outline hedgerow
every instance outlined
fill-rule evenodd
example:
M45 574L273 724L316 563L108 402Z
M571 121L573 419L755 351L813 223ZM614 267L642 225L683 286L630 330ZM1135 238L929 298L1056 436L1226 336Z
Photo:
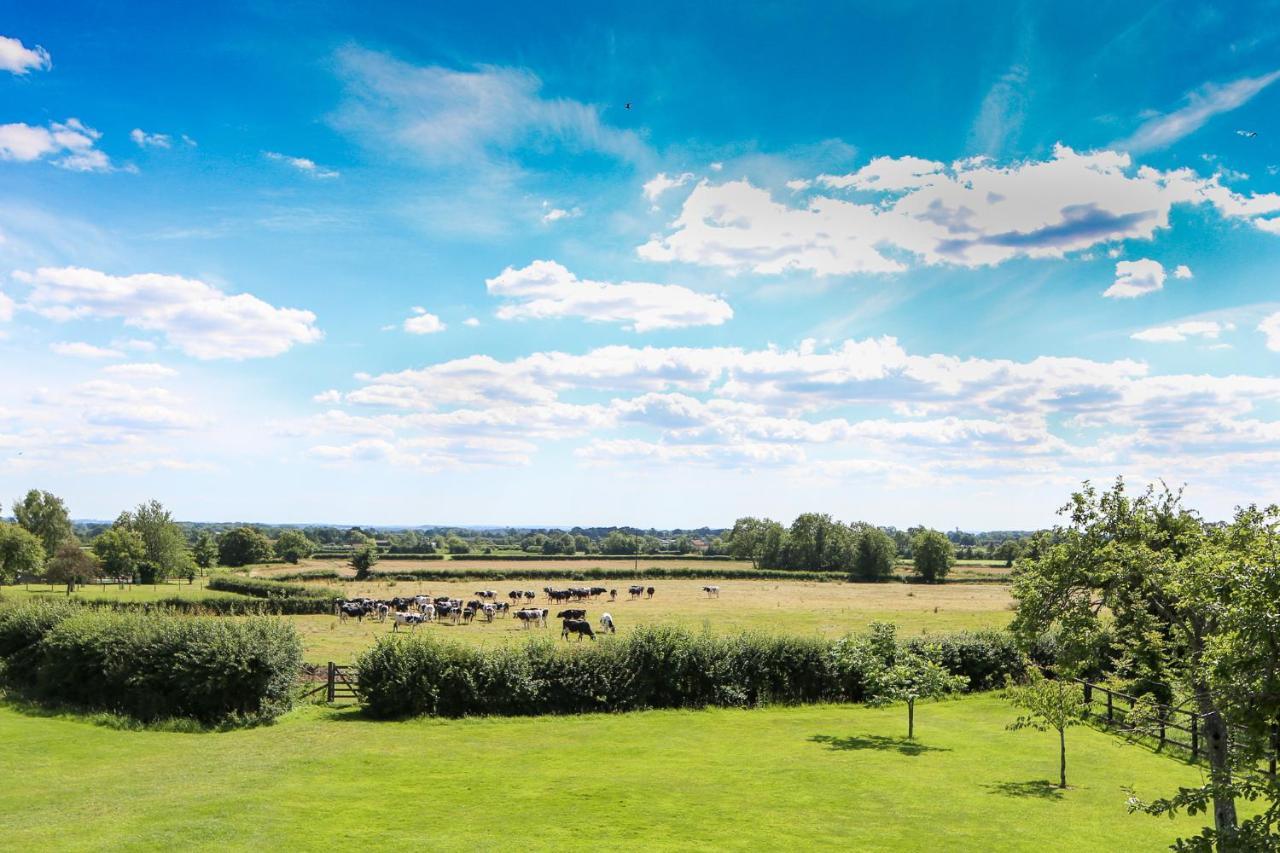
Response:
M848 575L831 573L704 567L669 567L653 566L641 569L593 566L580 569L498 569L472 568L453 570L446 568L399 569L372 573L375 579L446 581L459 580L548 580L607 581L680 579L731 580L781 580L831 582L848 580Z
M246 724L270 720L289 708L295 678L302 662L302 643L293 627L279 620L260 618L237 620L184 616L169 612L112 611L72 602L26 602L0 606L0 681L8 689L34 700L123 714L145 722L177 717L191 719L206 725Z
M341 596L341 592L333 588L282 582L278 580L231 575L217 575L210 578L206 588L212 590L236 593L261 598L319 598L331 601Z
M630 711L650 708L735 707L832 701L860 701L866 697L865 655L847 653L849 645L866 642L858 637L839 640L759 634L720 636L665 626L649 626L584 647L537 640L523 646L479 648L423 636L384 638L360 656L357 663L359 690L366 713L379 719L417 716L524 715ZM952 673L966 675L975 690L1023 673L1022 657L1010 658L1004 637L996 634L936 638L942 664Z

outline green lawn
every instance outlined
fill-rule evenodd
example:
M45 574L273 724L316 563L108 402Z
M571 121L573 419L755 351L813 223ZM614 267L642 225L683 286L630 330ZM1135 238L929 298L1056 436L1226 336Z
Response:
M196 598L207 597L223 597L240 598L238 594L205 589L208 578L197 578L194 584L172 582L149 585L91 585L81 587L72 595L86 599L140 601L151 601L174 597ZM66 598L65 586L52 586L45 584L0 586L0 599L38 597Z
M1013 712L992 695L919 707L916 743L905 742L905 709L831 705L755 711L648 712L629 715L382 723L363 720L354 710L300 708L275 726L210 735L117 730L72 717L33 716L0 705L0 836L9 850L189 849L229 850L432 849L795 849L1032 851L1157 850L1197 824L1126 814L1124 785L1155 796L1199 780L1198 770L1089 729L1068 733L1071 788L1059 793L1045 782L1056 774L1055 735L1004 730Z

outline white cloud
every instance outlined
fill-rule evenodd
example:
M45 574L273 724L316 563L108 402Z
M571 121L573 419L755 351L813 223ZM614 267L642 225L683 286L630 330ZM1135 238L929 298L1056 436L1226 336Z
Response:
M330 389L313 396L312 401L323 404L336 404L341 402L342 396L340 392L335 389Z
M153 342L139 339L132 339L126 341L122 344L123 348L133 351L150 353L155 351L157 348Z
M111 359L123 357L123 353L118 350L100 347L83 342L58 342L50 345L50 350L55 354L68 357L91 359Z
M230 295L199 280L153 273L115 276L90 269L67 267L14 272L14 278L32 288L23 306L59 323L83 318L118 319L130 327L164 334L169 344L197 359L239 359L280 355L297 344L315 342L323 336L314 324L315 316L311 311L275 307L247 293Z
M1102 294L1105 298L1136 298L1162 289L1166 278L1164 267L1158 262L1148 258L1135 261L1118 261L1115 268L1115 282Z
M130 133L130 137L136 145L142 148L152 147L168 149L172 144L171 136L160 133L148 133L138 128L134 128Z
M642 190L645 198L655 204L659 198L668 191L685 185L695 177L692 173L686 172L676 176L669 176L664 172L660 172L643 184Z
M1161 170L1134 166L1128 154L1106 151L1081 154L1059 144L1050 159L999 166L984 158L972 158L945 166L915 157L878 158L851 175L821 175L823 186L851 194L850 198L810 193L799 208L778 200L767 190L744 180L713 184L705 179L691 191L669 232L638 247L638 256L651 261L675 261L767 275L802 269L820 276L903 271L914 263L976 267L994 265L1016 258L1054 258L1127 239L1151 239L1156 232L1170 227L1170 210L1176 205L1211 205L1224 217L1266 222L1257 218L1280 210L1280 193L1241 195L1222 185L1217 176L1203 178L1190 169Z
M278 152L268 151L263 155L273 161L283 163L311 177L319 179L330 179L340 177L340 172L319 166L311 159L286 155Z
M64 122L42 127L18 123L0 125L0 160L30 162L46 159L54 165L72 171L109 171L113 168L108 157L94 146L102 133L85 125L76 118L70 118Z
M565 209L553 207L549 201L543 201L542 206L543 210L542 221L548 224L564 219L576 218L581 216L582 212L580 208L576 207L569 209Z
M1221 323L1214 321L1186 321L1181 323L1149 328L1133 334L1131 338L1138 341L1157 343L1172 343L1183 342L1194 337L1215 341L1222 333L1234 330L1234 325L1230 323Z
M476 167L490 165L527 146L597 152L625 160L637 160L647 156L647 147L633 132L610 127L602 121L597 107L564 97L544 97L539 77L523 69L483 65L471 70L458 70L437 66L416 66L373 51L350 47L337 52L339 68L348 85L348 100L333 121L339 126L357 133L381 150L389 146L409 150L421 162L435 166Z
M619 323L636 332L704 325L721 325L733 316L732 308L719 297L703 294L681 286L639 282L612 283L580 279L557 262L538 260L521 269L509 267L497 276L486 281L489 294L512 300L498 309L499 319L514 319L578 317L591 322Z
M424 308L416 306L412 309L413 315L405 320L403 324L403 329L410 334L423 335L441 332L446 329L446 324L442 322L438 316L427 312Z
M130 379L143 379L158 380L178 376L178 371L170 367L156 363L140 363L127 363L107 366L102 369L102 373L115 377Z
M1257 326L1257 330L1264 334L1266 341L1266 345L1269 350L1280 352L1280 312L1276 312L1265 317Z
M471 317L463 320L463 325L470 327L478 327L480 324L480 320L475 317Z
M1121 148L1133 152L1138 152L1167 147L1197 130L1213 117L1240 107L1280 78L1280 70L1257 77L1240 79L1224 85L1209 83L1186 96L1186 105L1172 113L1157 115L1147 120L1127 139L1116 144Z
M1259 218L1254 220L1254 225L1261 230L1270 233L1280 235L1280 217L1274 217L1270 218Z
M37 45L33 48L27 48L19 39L10 37L0 36L0 71L5 71L17 75L24 75L33 70L49 70L52 66L50 54L42 47Z
M14 309L14 301L6 294L0 291L0 322L8 322L12 320Z
M1176 267L1174 273L1174 277L1178 279L1190 279L1194 276L1191 270L1187 265L1183 264Z

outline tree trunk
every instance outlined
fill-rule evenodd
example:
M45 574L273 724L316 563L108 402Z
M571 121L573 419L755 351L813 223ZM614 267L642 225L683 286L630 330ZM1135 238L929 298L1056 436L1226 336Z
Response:
M1063 789L1067 788L1066 769L1065 730L1065 729L1059 729L1060 747L1060 780L1059 787Z
M908 702L909 730L908 739L914 739L914 699L909 699Z
M1225 721L1213 703L1206 685L1199 684L1195 686L1202 719L1206 752L1210 765L1210 779L1214 786L1213 795L1213 809L1218 851L1233 850L1238 826L1235 798L1221 789L1232 782L1232 770L1229 752L1228 729Z

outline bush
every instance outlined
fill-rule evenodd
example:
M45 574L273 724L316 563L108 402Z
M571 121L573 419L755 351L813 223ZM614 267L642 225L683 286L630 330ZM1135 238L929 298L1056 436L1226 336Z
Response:
M887 649L866 635L832 642L821 638L747 634L723 637L666 626L652 626L583 646L537 641L516 647L476 648L428 636L384 637L357 660L359 690L366 712L377 719L417 716L523 715L629 711L651 708L741 707L866 699L869 668L894 654L891 637ZM941 647L941 664L953 675L967 675L972 690L1003 684L1004 674L1021 674L1022 660L1010 637L992 632L930 638L931 643Z
M45 635L63 620L84 610L76 600L54 599L50 600L32 600L0 606L0 683L12 687L26 687L34 683L36 667L36 648Z
M240 621L170 615L85 610L60 620L38 642L31 695L38 699L124 714L146 722L173 717L191 718L207 725L260 722L272 719L290 707L292 687L302 661L302 644L294 628L278 620L256 618Z
M655 566L644 568L591 566L578 569L510 568L466 568L462 569L438 568L404 568L372 573L370 579L422 580L447 582L467 579L499 581L508 580L545 580L608 581L668 579L745 580L785 580L827 582L844 582L848 577L840 573L764 570L692 566L669 567Z
M342 596L342 592L336 588L282 582L277 580L228 575L212 576L207 585L207 589L241 594L261 598L315 598L324 599L330 602Z

